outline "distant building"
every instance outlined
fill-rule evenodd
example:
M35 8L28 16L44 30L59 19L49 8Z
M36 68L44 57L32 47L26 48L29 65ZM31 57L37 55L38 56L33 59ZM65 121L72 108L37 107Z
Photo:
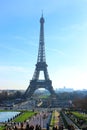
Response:
M73 92L75 90L72 88L66 88L65 86L62 88L57 89L57 91L62 92Z

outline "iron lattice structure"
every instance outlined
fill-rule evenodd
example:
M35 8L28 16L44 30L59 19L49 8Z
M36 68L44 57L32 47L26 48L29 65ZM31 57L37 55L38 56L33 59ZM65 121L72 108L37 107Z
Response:
M40 88L44 88L48 90L51 94L51 95L55 95L55 93L52 86L52 82L49 77L47 69L46 59L45 54L45 50L44 35L44 22L45 22L42 14L42 17L40 19L40 35L39 44L39 48L38 53L37 62L34 74L31 81L30 80L30 84L27 89L25 93L25 97L31 97L35 91L36 90ZM43 71L44 75L44 80L41 80L39 79L40 71Z

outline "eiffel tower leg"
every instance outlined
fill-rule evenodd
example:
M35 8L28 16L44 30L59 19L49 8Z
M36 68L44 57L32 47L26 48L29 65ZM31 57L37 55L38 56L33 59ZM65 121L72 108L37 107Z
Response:
M55 95L55 93L52 86L50 86L48 92L50 90L51 95Z
M33 94L35 90L33 85L32 87L31 84L28 86L28 88L25 93L25 97L26 97L30 98Z

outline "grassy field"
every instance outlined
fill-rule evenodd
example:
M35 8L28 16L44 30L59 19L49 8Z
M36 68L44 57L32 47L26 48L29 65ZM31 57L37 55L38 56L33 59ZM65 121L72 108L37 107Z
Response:
M25 121L29 118L30 118L36 114L36 112L28 111L23 111L25 112L21 112L23 113L17 117L12 121L17 122L21 122ZM0 126L0 130L4 130L6 128L4 126Z
M0 126L0 130L4 130L6 128L4 126Z
M50 126L54 126L54 125L55 119L54 121L55 116L55 112L53 111L51 120L50 125Z
M71 113L73 114L73 115L80 119L86 120L87 122L87 114L83 114L79 112L75 112L77 111Z
M21 114L21 115L14 119L14 122L22 122L28 119L29 118L31 118L34 114L35 116L36 112L28 111L26 111Z

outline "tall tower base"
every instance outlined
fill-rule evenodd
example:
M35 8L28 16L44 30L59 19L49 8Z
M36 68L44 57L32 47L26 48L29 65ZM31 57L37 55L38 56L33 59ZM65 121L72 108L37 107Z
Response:
M55 94L55 93L53 89L51 80L45 81L46 80L41 80L35 81L37 80L32 80L31 79L30 84L25 93L26 97L31 97L35 91L36 90L40 88L44 88L48 90L51 94L53 97Z

